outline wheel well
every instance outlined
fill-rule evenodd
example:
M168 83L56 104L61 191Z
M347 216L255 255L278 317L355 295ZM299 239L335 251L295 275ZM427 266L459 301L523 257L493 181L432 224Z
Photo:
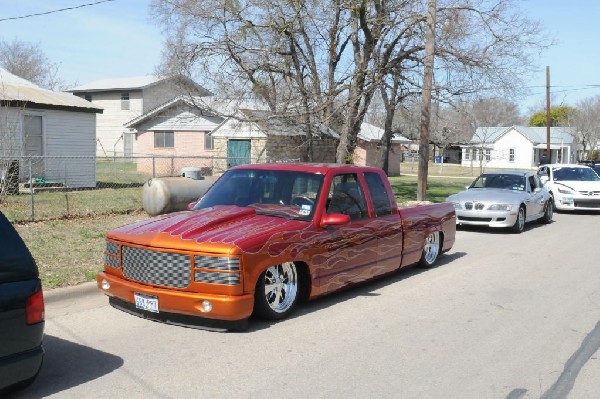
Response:
M300 286L300 300L305 301L309 297L311 290L312 286L312 282L308 266L305 262L299 261L292 262L296 265L299 276Z

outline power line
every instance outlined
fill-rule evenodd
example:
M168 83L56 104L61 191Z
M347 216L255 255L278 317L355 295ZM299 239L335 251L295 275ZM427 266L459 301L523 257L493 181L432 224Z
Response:
M83 4L76 6L65 8L44 12L39 13L35 13L21 16L5 18L0 19L0 22L11 20L23 19L32 17L37 16L46 15L66 11L77 9L85 7L97 5L102 3L116 1L114 0L101 0L91 3Z

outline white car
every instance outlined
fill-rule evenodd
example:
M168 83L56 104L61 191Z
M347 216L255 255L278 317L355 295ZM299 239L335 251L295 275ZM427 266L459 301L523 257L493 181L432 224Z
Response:
M537 174L553 197L553 202L556 210L566 211L571 210L587 210L600 211L600 177L588 166L576 164L547 164L538 168Z

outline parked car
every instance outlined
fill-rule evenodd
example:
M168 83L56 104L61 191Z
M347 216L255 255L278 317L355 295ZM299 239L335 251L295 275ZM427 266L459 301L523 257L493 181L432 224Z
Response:
M580 164L585 165L591 167L600 177L600 161L592 160L583 160L579 161Z
M537 173L541 180L552 196L555 210L567 211L578 210L600 210L600 177L595 173L593 169L587 166L578 164L551 164L542 166L538 169Z
M109 297L109 303L119 309L144 317L167 322L220 329L244 329L251 314L273 320L288 317L301 299L312 299L355 284L417 264L432 266L440 254L450 250L454 242L456 226L454 209L450 203L432 204L399 209L387 178L381 169L346 165L345 164L269 164L237 166L226 172L189 211L170 214L115 229L107 234L104 271L98 274L97 284Z
M44 301L42 287L36 264L25 244L6 217L0 211L0 396L7 391L26 386L34 380L40 369L44 353L42 342L44 327Z
M550 223L553 216L552 198L538 177L533 172L515 171L495 171L484 173L477 177L466 190L450 196L446 200L454 204L456 212L456 222L460 225L467 225L486 226L494 228L509 228L516 233L522 233L526 222L537 220L543 223Z

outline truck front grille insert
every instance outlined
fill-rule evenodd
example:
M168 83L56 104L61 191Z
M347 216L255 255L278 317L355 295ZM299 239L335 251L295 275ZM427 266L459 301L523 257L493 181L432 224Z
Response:
M132 247L122 246L122 261L123 273L127 278L144 283L167 287L178 288L185 288L190 285L191 265L191 257L188 255L166 252L162 252Z

